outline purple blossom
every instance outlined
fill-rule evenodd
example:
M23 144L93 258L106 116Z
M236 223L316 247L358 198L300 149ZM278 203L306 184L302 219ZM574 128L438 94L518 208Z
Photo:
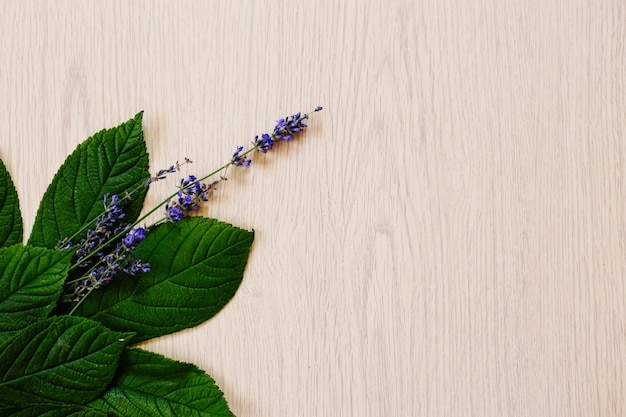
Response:
M133 259L128 265L124 267L123 271L128 274L132 276L138 275L140 273L150 272L150 264L145 263L138 259Z
M308 118L308 114L301 115L301 113L296 113L295 115L278 120L273 132L273 137L277 139L282 139L288 141L292 139L295 134L305 129L308 126L303 122Z
M105 212L97 218L96 223L96 229L109 227L113 225L125 217L123 209L120 203L118 195L111 195L107 193L104 197ZM110 200L107 204L109 197L110 195Z
M240 153L244 150L243 146L239 146L233 155L231 162L233 165L240 166L248 166L251 164L251 160L246 157L248 156L244 155L240 155Z
M87 230L85 237L78 243L74 256L73 264L77 266L72 275L80 277L70 288L70 294L66 297L67 301L78 301L91 290L99 288L110 283L116 275L123 271L132 275L149 270L149 265L135 258L133 253L138 244L144 239L146 234L145 229L138 227L131 229L115 244L115 238L129 227L121 221L125 216L123 208L117 195L110 196L106 194L104 198L105 204L105 212L95 220L95 228ZM64 247L71 247L71 242L64 240Z
M254 144L255 149L263 153L267 152L273 148L276 140L290 141L297 133L302 131L308 126L303 122L309 118L309 114L296 113L296 114L278 120L271 135L266 133L261 135L261 137L257 136L255 137ZM317 106L313 112L317 112L322 110L322 106ZM239 154L243 148L240 147L235 154L233 160L235 160L235 156ZM235 163L235 165L241 165L236 163Z
M257 135L255 138L254 145L260 152L265 153L273 148L274 144L274 142L269 134L266 133L262 135L260 139Z
M193 175L189 175L187 179L181 179L181 184L175 198L169 201L165 207L166 215L168 220L174 222L180 221L187 215L192 212L198 212L202 203L208 201L208 196L210 192L214 190L221 179L210 184L200 183L197 181L197 177Z
M125 226L121 221L125 216L124 212L117 195L104 194L104 198L105 212L96 219L94 229L89 229L86 233L86 237L79 241L75 254L75 263L83 267L90 265L90 262L82 262L92 254L94 250L101 247L112 238L124 230ZM64 246L71 246L71 241Z
M189 175L187 180L181 180L181 191L178 192L179 202L183 210L190 211L198 211L200 207L200 203L208 201L208 193L210 190L208 185L199 183L194 175Z
M167 215L167 217L170 221L175 222L181 221L184 217L184 213L182 209L178 206L173 204L171 205L168 203L165 208Z
M90 291L110 284L115 277L121 272L133 276L150 271L150 264L142 261L132 256L132 250L121 244L118 244L115 251L106 255L101 258L101 264L91 269L84 279L77 284L73 295L70 301L78 301Z
M273 148L276 140L290 141L297 133L302 131L308 126L303 122L309 118L309 114L301 114L300 112L290 116L278 120L271 135L264 132L260 137L256 136L253 143L253 148L262 153L266 153ZM249 166L251 161L244 152L242 156L243 146L239 146L233 154L230 164L237 166ZM322 106L317 106L313 112L317 112L322 110Z
M169 168L160 170L152 177L147 179L146 184L147 185L157 181L165 179L167 176L167 174L174 173L180 171L180 167L188 163L192 163L192 160L186 157L185 157L183 162L181 164L177 161L175 165L171 165Z
M145 229L140 227L132 229L123 239L122 242L127 248L136 247L139 242L145 239Z

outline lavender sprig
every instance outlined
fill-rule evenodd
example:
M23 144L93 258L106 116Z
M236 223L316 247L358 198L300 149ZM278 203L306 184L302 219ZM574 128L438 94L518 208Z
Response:
M208 201L209 193L216 189L218 183L227 178L223 177L211 184L199 183L194 175L189 175L187 179L181 179L180 189L177 193L175 199L171 199L165 206L165 210L167 214L167 220L174 222L180 221L184 217L199 211L201 204Z
M81 267L86 270L80 277L67 283L73 291L66 295L66 300L76 302L71 314L90 292L110 283L118 273L123 272L131 276L150 271L150 265L134 258L133 253L137 245L151 228L164 221L177 222L198 211L203 203L208 201L208 196L226 176L222 174L219 179L207 184L202 182L233 166L250 166L252 160L247 156L254 151L266 153L274 148L277 142L282 141L289 142L298 133L304 130L307 126L304 122L309 118L309 114L298 113L278 120L271 134L266 133L255 137L251 147L244 152L243 146L238 146L230 161L202 178L191 175L181 181L179 189L130 225L123 224L120 220L124 218L124 213L118 196L105 196L105 212L95 220L95 228L87 230L86 237L79 242L71 272ZM151 183L165 178L167 174L179 171L181 165L192 162L186 157L184 162L159 171L140 186L145 187ZM146 229L136 226L142 222L164 205L166 216ZM71 239L64 239L58 246L66 248L72 247ZM126 192L122 200L130 199L140 187ZM316 107L312 113L320 111L323 107Z
M76 302L72 313L87 294L93 290L109 284L116 275L121 271L131 275L136 275L150 270L150 265L134 257L134 250L140 241L145 238L145 231L142 227L129 230L129 226L123 223L125 215L118 196L106 194L104 198L105 212L95 220L95 228L87 230L86 236L77 245L70 271L79 277L65 283L66 291L63 300L67 302ZM123 239L118 242L114 250L108 249L115 240L113 237L121 233L126 233ZM73 246L71 241L66 240L65 247L69 248Z
M66 296L66 301L70 301L77 302L72 312L76 309L84 297L90 292L101 287L109 284L115 276L122 272L127 274L133 276L150 271L150 264L142 261L134 257L133 253L139 242L145 238L145 230L142 228L134 228L126 235L122 241L117 244L115 250L105 255L100 252L98 262L84 275L77 282L73 293Z
M180 171L181 166L192 163L193 161L185 156L183 163L179 163L178 160L175 165L171 165L169 168L160 170L152 177L147 179L145 186L147 186L153 182L165 179L169 173L174 173Z
M238 146L229 162L206 176L189 183L188 187L194 187L199 183L225 170L231 165L238 166L250 166L252 160L247 156L254 151L266 153L274 148L276 142L281 141L289 142L295 135L308 127L304 122L309 118L309 114L296 113L296 114L278 120L271 134L265 133L260 136L256 136L253 142L253 146L244 152L244 146ZM174 194L168 198L165 209L167 219L174 222L182 220L186 215L180 204L173 199L178 194ZM311 113L321 111L322 107L318 106ZM149 213L150 214L160 207L160 205Z

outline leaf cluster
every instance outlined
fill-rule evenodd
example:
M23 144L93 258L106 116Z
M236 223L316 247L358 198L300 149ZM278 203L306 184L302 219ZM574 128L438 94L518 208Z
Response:
M5 165L0 160L0 416L233 416L222 393L210 376L193 365L178 362L132 346L136 343L195 326L213 317L230 301L241 283L253 240L253 233L213 219L194 217L178 223L162 223L153 228L136 250L137 257L151 264L151 271L139 276L119 276L110 285L93 291L70 316L59 301L72 269L72 249L56 249L60 240L82 235L102 212L104 195L134 193L125 208L128 221L138 220L148 188L148 156L142 130L142 112L116 128L101 130L78 146L58 170L43 197L27 244L23 246L23 228L17 192Z

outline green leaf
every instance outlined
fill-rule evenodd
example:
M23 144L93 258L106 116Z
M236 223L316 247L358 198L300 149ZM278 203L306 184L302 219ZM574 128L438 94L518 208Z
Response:
M142 112L131 120L115 128L100 131L78 146L76 150L68 157L54 177L45 194L39 207L29 241L29 245L54 248L61 239L72 237L104 212L103 198L105 194L116 194L123 197L127 191L144 182L150 175L147 169L148 157L142 131ZM125 207L126 219L129 223L137 219L141 210L147 187L140 187Z
M10 246L22 242L23 236L23 225L19 205L17 193L11 178L3 162L0 159L0 247Z
M69 267L69 260L64 251L60 251L19 245L15 245L7 248L0 248L0 342L8 338L11 334L47 317L55 305L62 291L62 287Z
M127 349L121 358L119 370L108 389L102 396L87 405L92 408L122 416L152 417L159 416L234 417L222 393L211 377L193 365L175 361L157 354L138 349Z
M195 326L209 319L222 309L234 295L242 280L253 238L253 233L213 219L193 218L177 223L165 223L151 231L137 249L134 255L151 265L151 271L138 277L118 276L112 284L90 294L78 308L76 314L92 318L115 330L136 332L133 341L141 341Z
M48 319L35 323L6 340L0 347L0 408L26 408L51 404L84 404L92 400L105 389L112 378L117 367L117 363L124 347L124 339L131 335L112 331L97 323L84 318L63 316Z
M33 405L26 408L14 407L4 408L0 408L0 415L4 417L108 417L112 416L104 412L92 409L86 408L87 406L62 404L43 404L41 405Z

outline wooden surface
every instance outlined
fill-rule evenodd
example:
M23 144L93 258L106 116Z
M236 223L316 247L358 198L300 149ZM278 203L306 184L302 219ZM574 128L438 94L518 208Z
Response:
M272 128L277 118L323 105L306 135L256 161L250 169L234 171L204 214L256 230L255 245L241 289L226 309L203 326L148 343L144 347L198 365L216 378L237 416L490 416L626 416L626 257L626 99L626 5L620 1L393 0L223 1L80 1L1 1L0 6L0 155L15 177L28 233L40 198L58 166L78 143L102 128L117 125L144 109L144 127L154 171L186 156L194 160L189 172L205 173L229 159L235 147ZM148 204L154 204L171 191L176 179L151 190Z

